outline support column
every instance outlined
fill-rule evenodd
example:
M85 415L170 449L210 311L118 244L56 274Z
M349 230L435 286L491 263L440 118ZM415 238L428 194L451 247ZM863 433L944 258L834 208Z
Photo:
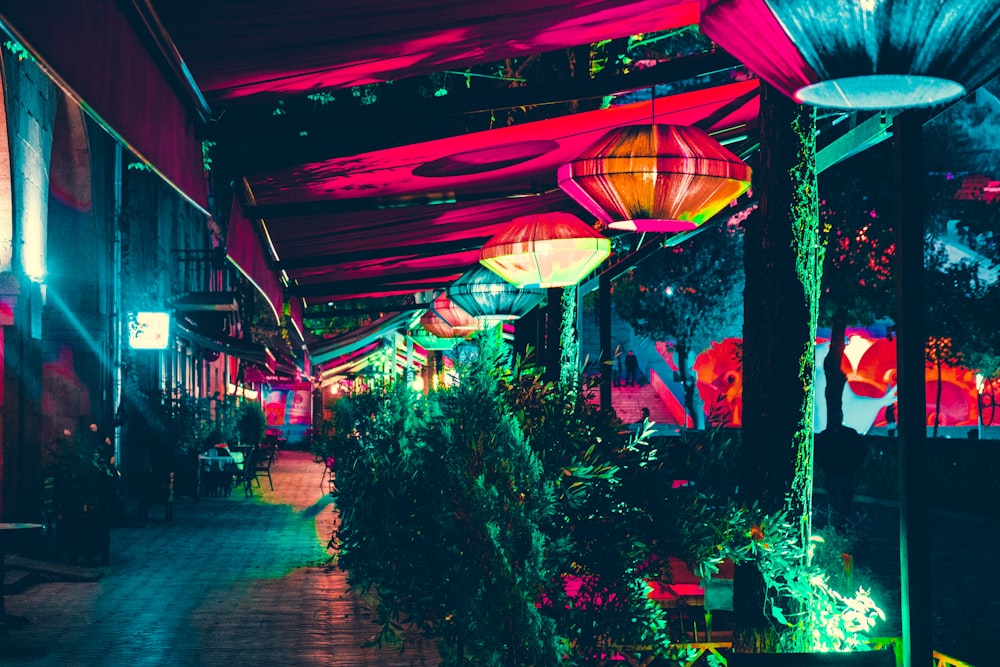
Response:
M927 458L923 307L924 202L921 195L925 176L922 152L924 112L915 110L902 113L894 121L895 184L896 216L895 224L896 259L898 411L898 448L900 499L900 534L901 602L904 666L921 667L932 662L931 582Z
M815 230L815 146L812 128L813 111L799 106L767 84L762 84L760 105L761 163L754 173L760 208L747 220L745 238L745 269L743 359L743 426L739 493L744 505L753 503L769 514L786 508L786 495L796 495L796 481L806 448L811 454L812 436L811 384L814 355L814 318L803 274L814 269L801 259L798 251L809 224ZM754 565L738 565L734 583L734 601L737 623L733 647L736 653L775 653L777 640L772 621L763 615L764 581ZM795 516L808 511L808 507L791 507ZM806 502L805 498L796 498L792 505Z
M37 521L42 515L42 431L44 420L41 412L42 372L41 338L47 235L50 157L58 91L33 60L20 60L6 49L1 49L4 94L2 109L6 126L2 149L9 162L9 190L5 194L9 216L0 247L0 269L7 295L16 292L17 296L6 316L9 320L2 337L3 350L2 357L3 408L0 414L0 467L0 519L10 521Z
M562 318L562 288L549 288L548 293L548 304L546 310L544 337L544 350L541 354L540 360L544 365L544 372L543 377L546 381L555 382L559 380L560 370L560 341Z
M600 381L599 390L601 411L609 414L612 409L612 380L613 366L615 362L612 346L611 323L611 284L610 273L606 272L599 277L598 310L598 322L600 353Z

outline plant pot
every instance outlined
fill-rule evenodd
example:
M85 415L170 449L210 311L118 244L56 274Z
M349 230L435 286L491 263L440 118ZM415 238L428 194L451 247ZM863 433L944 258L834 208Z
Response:
M90 509L92 511L76 511L64 514L56 520L56 544L57 554L65 560L72 563L78 560L88 561L98 556L102 564L107 565L109 561L110 541L110 516L107 511Z
M728 667L896 667L895 653L891 650L872 651L816 653L789 653L767 654L733 653L728 660Z

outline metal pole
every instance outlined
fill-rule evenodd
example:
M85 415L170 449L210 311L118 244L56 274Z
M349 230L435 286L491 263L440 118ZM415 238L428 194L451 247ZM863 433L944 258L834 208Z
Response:
M983 408L984 377L981 373L977 373L975 377L977 396L977 439L981 441L984 435L984 425L982 412Z
M615 362L614 353L612 347L611 324L611 280L609 274L605 273L599 277L598 307L598 319L600 354L600 382L599 389L600 407L602 412L610 413L612 408L612 375Z
M115 142L113 189L113 226L112 288L113 292L112 320L113 352L114 356L112 402L116 412L115 417L119 417L117 410L122 407L123 395L123 347L125 343L123 334L122 291L122 242L121 225L122 203L122 168L123 156L121 143ZM121 445L121 424L117 424L114 430L114 451L116 463L119 470L123 469Z
M924 226L922 144L924 113L920 111L906 111L894 119L895 185L896 211L895 230L896 250L898 408L898 449L900 496L900 544L903 662L906 667L924 667L932 662L931 584L927 455L923 311L923 256Z

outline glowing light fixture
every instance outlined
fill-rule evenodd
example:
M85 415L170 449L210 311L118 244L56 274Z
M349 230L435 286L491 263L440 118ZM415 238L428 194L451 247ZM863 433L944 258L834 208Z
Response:
M470 314L490 324L503 321L520 319L544 300L546 293L545 288L530 286L518 288L483 266L479 266L464 274L448 288L447 293L453 302Z
M428 351L450 350L459 342L460 338L441 338L422 329L411 331L408 335L413 341L417 345Z
M533 287L545 288L575 285L592 271L610 255L610 240L575 216L564 212L549 212L517 217L483 246L480 259L481 264L518 288Z
M976 88L1000 72L1000 0L832 0L825 2L805 2L801 0L701 0L701 31L783 93L799 102L816 106L846 109L882 109L933 106L949 102Z
M131 349L165 349L169 346L170 336L170 314L165 312L157 312L142 311L129 314L129 340Z
M697 228L747 190L751 183L751 169L734 154L702 130L686 126L651 124L621 127L610 131L578 157L560 168L558 175L559 186L575 201L614 229L656 232L680 232Z
M483 327L480 321L450 301L443 292L432 303L430 307L420 319L421 326L431 334L439 338L464 338Z

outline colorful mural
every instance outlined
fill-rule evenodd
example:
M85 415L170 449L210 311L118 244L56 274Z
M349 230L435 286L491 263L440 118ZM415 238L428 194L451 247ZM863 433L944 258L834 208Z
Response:
M896 344L894 339L874 335L865 330L849 328L841 367L848 378L843 395L844 423L864 435L872 428L886 426L886 408L894 403L896 398ZM730 338L714 343L697 358L693 367L697 375L697 387L709 422L737 428L742 425L742 367L739 351L742 339ZM979 400L974 370L945 365L941 368L941 391L940 426L974 427L978 424ZM826 385L823 362L829 349L829 339L819 338L816 342L816 408L813 428L818 432L826 428L826 411L823 397ZM938 379L936 368L928 363L926 370L927 425L934 425ZM992 409L984 413L985 421L992 421Z

